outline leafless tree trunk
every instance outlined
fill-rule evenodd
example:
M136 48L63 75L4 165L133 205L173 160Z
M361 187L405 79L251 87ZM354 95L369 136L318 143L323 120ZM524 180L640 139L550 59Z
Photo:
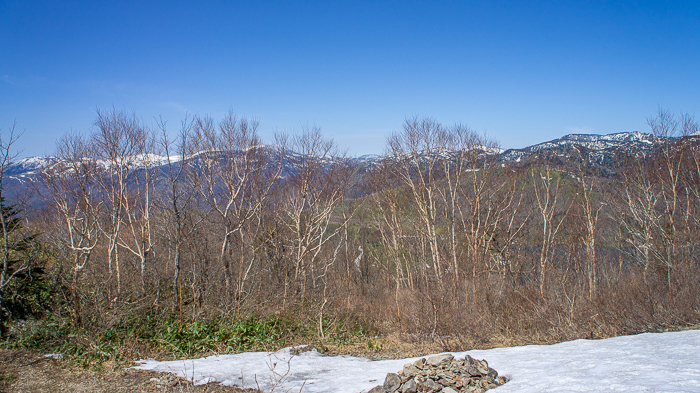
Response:
M100 239L99 217L102 203L99 197L97 176L98 172L91 148L80 135L70 134L62 138L57 145L56 156L56 161L41 173L41 179L51 196L51 201L63 220L65 235L65 244L60 244L59 247L66 247L72 251L72 298L74 311L77 325L81 323L79 284L80 275L90 261L94 250Z
M623 172L624 206L626 214L620 222L629 238L629 242L641 257L641 262L644 266L644 277L646 281L649 267L654 266L665 271L669 299L673 299L673 277L674 269L681 259L681 232L689 214L683 212L684 206L686 211L690 209L690 195L694 188L682 185L682 178L690 173L682 164L687 161L683 155L694 153L686 147L683 135L694 132L697 125L691 117L684 115L679 120L667 111L659 110L657 117L647 119L653 133L658 139L657 149L645 157L638 153L631 156Z
M544 291L546 280L546 273L557 234L564 222L570 208L571 204L562 213L560 204L561 192L561 175L550 167L548 163L543 167L536 167L531 170L534 191L536 199L538 212L540 213L542 228L542 235L539 266L540 293L544 296Z
M146 292L145 273L146 261L154 246L152 235L152 208L157 166L161 164L160 158L155 155L153 133L146 128L133 129L134 133L130 137L135 138L134 161L131 173L127 174L126 180L128 183L124 188L122 205L123 211L121 218L125 227L117 235L117 245L127 250L138 258L140 266L141 290L143 296Z
M369 175L372 186L370 197L373 207L377 213L374 217L376 224L381 236L382 245L387 254L382 256L380 260L386 262L388 271L395 270L395 292L394 299L396 306L398 319L401 317L402 306L399 301L399 295L402 287L414 288L413 266L410 262L407 250L408 243L405 233L406 201L404 197L405 185L393 175L397 171L391 167L397 164L392 160L382 160Z
M580 196L579 201L582 213L585 229L584 239L583 240L586 252L589 288L589 299L593 299L597 289L596 245L599 214L605 205L599 196L600 191L596 187L598 177L593 173L593 169L589 152L582 147L577 147L578 157L574 158L578 160L575 167L577 179L579 184L578 191Z
M144 142L145 129L135 115L114 109L109 112L98 111L98 115L95 125L98 129L91 138L95 146L94 157L101 172L98 178L105 208L106 222L101 226L101 230L107 238L108 244L108 262L111 274L113 267L117 280L117 297L121 294L122 283L118 249L118 241L124 217L124 204L129 185L128 183L129 177L136 164L135 159L140 150L139 146Z
M449 132L448 147L454 153L449 165L453 168L445 167L445 181L449 191L442 194L450 196L445 199L445 205L449 207L448 217L452 234L453 257L456 264L456 222L460 224L466 240L468 259L472 266L472 279L476 279L479 264L483 261L485 265L492 259L496 259L500 270L507 247L510 243L511 231L504 235L508 238L501 249L495 251L499 229L509 213L514 220L519 206L515 198L517 194L511 184L511 176L507 175L496 176L499 166L494 154L498 149L497 143L460 126L456 126ZM511 228L516 222L511 219Z
M461 210L461 192L471 172L476 185L477 173L481 168L478 161L485 147L477 134L468 128L461 125L456 125L444 133L443 138L444 149L448 157L442 160L442 168L444 176L444 186L438 189L443 202L447 224L449 229L450 243L450 250L453 274L456 282L459 274L457 243L457 226Z
M442 286L442 277L443 269L438 238L436 230L438 215L438 205L439 196L436 182L440 175L440 163L445 153L445 132L441 125L434 120L429 118L422 119L414 118L406 120L402 132L396 133L388 138L388 154L395 162L396 176L408 187L420 219L422 231L429 245L433 268L438 281Z
M663 211L662 224L665 228L659 228L659 234L663 237L664 247L657 249L665 254L661 259L665 264L669 297L673 298L672 277L674 266L678 261L679 224L682 199L686 196L687 190L682 189L680 184L684 171L682 167L684 150L682 139L677 138L682 134L682 128L686 123L677 119L674 115L667 111L660 109L655 117L647 120L653 134L661 139L661 147L656 157L659 164L655 168L657 172L657 178L660 182L660 194Z
M653 240L655 236L654 229L658 226L656 210L660 199L660 193L656 183L650 175L644 158L634 157L626 164L627 168L622 174L622 197L614 199L622 201L622 205L615 209L622 215L619 221L628 237L627 241L640 257L644 270L644 278L646 282L648 269L654 261L655 252Z
M159 194L158 204L164 215L163 229L170 245L173 264L173 288L174 294L173 305L177 312L181 315L182 301L180 285L182 249L186 236L191 235L197 226L197 223L186 225L191 220L191 203L195 193L188 174L191 157L191 152L188 144L192 127L192 123L185 118L178 136L174 141L170 139L167 131L166 124L163 120L159 121L158 126L160 130L159 146L162 152L165 163L161 167L161 172L158 176L163 179L163 193Z
M234 241L239 248L237 259L238 270L236 279L235 298L238 305L244 296L247 281L255 260L254 255L243 250L246 246L252 246L256 233L246 231L246 224L261 212L265 200L281 169L279 165L270 171L269 165L271 152L266 152L257 135L258 122L239 119L230 112L216 127L211 118L196 118L194 122L194 142L198 151L196 159L200 162L199 170L194 172L199 193L216 215L221 227L221 242L219 260L224 269L225 283L227 293L233 293L233 271L228 255Z
M690 168L685 173L685 186L687 191L690 195L688 199L688 204L686 210L686 225L689 226L688 232L697 232L700 227L700 124L691 116L686 114L682 116L682 136L684 140L684 148L686 152L687 168Z
M329 229L335 208L343 201L350 184L352 172L343 159L345 157L336 150L332 141L323 138L318 128L314 128L292 138L290 148L295 171L287 181L284 191L282 212L284 216L281 220L290 234L290 259L294 268L294 282L301 286L300 290L302 299L306 296L307 280L311 277L313 287L318 278L325 277L325 272L335 261L337 252L317 266L321 252L326 244L341 233L352 215L347 213L334 229ZM319 277L317 270L324 272ZM285 298L283 302L287 302L285 289Z

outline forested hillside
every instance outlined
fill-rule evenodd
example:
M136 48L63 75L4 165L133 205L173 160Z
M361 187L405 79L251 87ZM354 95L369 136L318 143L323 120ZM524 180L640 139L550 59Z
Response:
M430 118L411 118L387 140L385 156L350 158L316 127L295 135L278 135L275 141L260 141L257 122L230 114L222 120L199 116L185 120L179 130L147 127L133 114L115 110L98 113L93 133L64 135L51 158L12 160L13 134L3 140L1 204L4 239L0 298L6 346L57 348L101 359L157 352L173 355L269 348L301 340L342 343L377 334L405 334L439 342L447 349L548 342L679 328L700 323L700 147L696 120L662 111L649 120L650 134L575 135L519 150L502 151L499 144L462 125L445 126Z

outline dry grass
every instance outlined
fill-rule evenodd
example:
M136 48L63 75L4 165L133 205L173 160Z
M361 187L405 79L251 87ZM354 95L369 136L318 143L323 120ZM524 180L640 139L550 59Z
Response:
M247 390L215 384L193 385L190 381L168 374L126 369L114 364L108 364L99 372L72 366L66 361L49 358L37 353L26 351L15 351L1 350L0 355L0 392L34 393L81 392L120 393L142 392L147 393L161 392L174 393L253 393L255 390Z

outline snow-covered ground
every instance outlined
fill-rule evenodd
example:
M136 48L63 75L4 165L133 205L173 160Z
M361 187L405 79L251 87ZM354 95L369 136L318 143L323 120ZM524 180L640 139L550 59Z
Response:
M650 333L599 340L578 340L551 345L536 345L452 353L457 357L463 357L467 354L479 359L486 359L491 367L511 379L506 384L491 391L497 392L700 392L700 330L689 330L680 332ZM265 392L365 392L374 386L383 382L386 373L401 370L404 364L418 358L379 361L347 356L325 357L312 350L293 356L288 348L274 353L262 352L215 356L198 359L161 362L147 359L135 368L174 373L199 383L217 381L227 385L262 388Z

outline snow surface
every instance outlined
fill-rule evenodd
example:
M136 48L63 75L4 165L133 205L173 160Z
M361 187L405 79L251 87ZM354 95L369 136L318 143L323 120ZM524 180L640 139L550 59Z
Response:
M599 340L578 340L551 345L536 345L452 353L457 357L463 357L467 354L479 359L485 359L501 375L508 377L510 381L492 391L496 393L513 392L700 392L700 330L689 330L680 332L650 333ZM404 364L419 358L375 361L349 356L323 356L314 350L293 355L288 347L277 352L254 352L215 356L198 359L160 362L153 360L143 360L136 369L170 372L200 384L216 381L228 386L258 387L266 392L365 392L384 381L386 373L401 370Z

